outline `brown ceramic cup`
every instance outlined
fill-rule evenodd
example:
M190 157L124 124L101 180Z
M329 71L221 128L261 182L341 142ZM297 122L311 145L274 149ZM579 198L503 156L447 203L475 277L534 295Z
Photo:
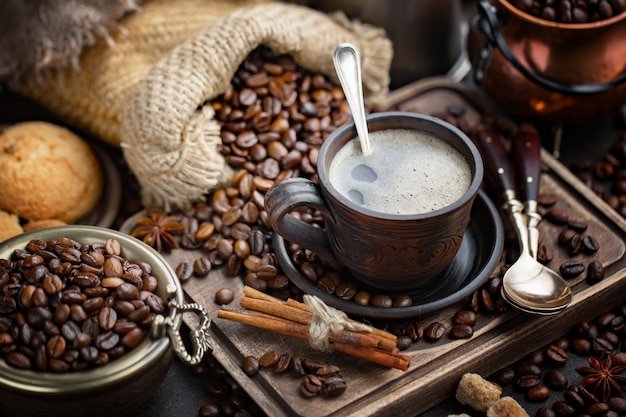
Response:
M469 221L470 211L481 184L483 176L483 166L480 153L470 139L459 129L437 118L406 112L380 112L367 117L369 132L392 129L404 129L426 132L453 146L467 160L471 172L470 185L461 197L449 205L431 212L411 214L391 214L374 211L356 203L338 191L329 180L329 169L334 156L345 144L356 137L356 131L353 123L342 126L333 132L326 140L320 150L317 162L318 183L302 178L289 179L275 185L266 195L265 204L274 231L290 242L298 244L314 252L323 260L335 268L345 267L355 279L375 288L390 291L419 289L437 286L437 276L454 258L460 246ZM318 208L325 217L325 231L313 226L288 213L300 207Z

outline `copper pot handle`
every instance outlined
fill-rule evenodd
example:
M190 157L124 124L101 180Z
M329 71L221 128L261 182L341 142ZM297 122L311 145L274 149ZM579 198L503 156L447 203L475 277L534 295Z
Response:
M616 78L610 81L602 83L592 84L565 85L545 78L530 70L520 62L510 49L500 30L500 24L497 14L497 10L494 6L483 0L478 3L478 13L473 23L484 36L486 41L479 51L473 66L475 70L475 77L477 82L480 83L484 80L485 73L491 59L494 47L499 49L502 54L509 62L513 66L528 79L545 88L567 94L575 94L580 95L601 93L614 88L626 81L626 72Z

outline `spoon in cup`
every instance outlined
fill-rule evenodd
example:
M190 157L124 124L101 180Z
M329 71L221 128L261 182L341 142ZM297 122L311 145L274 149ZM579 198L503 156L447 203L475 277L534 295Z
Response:
M349 43L341 43L335 50L333 54L333 63L345 96L353 116L354 123L356 128L362 153L366 156L372 153L372 145L369 137L365 111L362 82L360 55L356 47Z
M562 277L536 260L531 253L528 230L526 220L523 214L524 206L516 197L513 173L498 134L490 129L483 129L475 135L475 140L483 156L488 173L494 183L502 192L505 202L505 206L517 237L520 248L520 254L518 259L506 272L503 278L501 291L503 298L518 309L535 314L548 315L560 312L571 302L572 296L570 287ZM528 163L529 157L525 157L521 162Z

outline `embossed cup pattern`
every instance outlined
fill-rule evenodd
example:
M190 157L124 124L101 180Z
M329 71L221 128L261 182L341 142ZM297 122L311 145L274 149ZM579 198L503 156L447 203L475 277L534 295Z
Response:
M464 195L449 206L429 213L401 215L376 212L367 209L353 202L335 189L328 179L328 170L333 157L342 146L356 136L353 124L342 126L330 135L320 150L318 161L318 184L303 178L290 179L274 186L266 195L266 207L274 230L288 241L300 244L318 254L321 258L337 268L345 267L355 279L375 288L392 291L411 290L438 285L437 275L452 261L461 245L469 220L470 211L481 184L483 175L482 160L478 151L469 138L459 130L447 123L433 117L405 112L384 112L368 116L368 127L370 131L389 129L408 129L425 131L450 144L462 154L468 162L471 170L471 183ZM292 210L304 206L319 209L325 217L325 232L287 214Z

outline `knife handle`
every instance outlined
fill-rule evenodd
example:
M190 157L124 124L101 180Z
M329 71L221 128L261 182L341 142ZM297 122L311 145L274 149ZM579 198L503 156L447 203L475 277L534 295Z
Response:
M539 183L541 172L541 142L539 134L533 126L524 122L519 127L518 132L512 137L513 145L513 160L516 171L516 177L518 181L518 198L523 201L536 201L539 193Z
M474 140L479 150L482 155L488 177L495 187L503 194L505 201L515 197L515 178L500 135L498 132L490 128L480 128L474 135Z

